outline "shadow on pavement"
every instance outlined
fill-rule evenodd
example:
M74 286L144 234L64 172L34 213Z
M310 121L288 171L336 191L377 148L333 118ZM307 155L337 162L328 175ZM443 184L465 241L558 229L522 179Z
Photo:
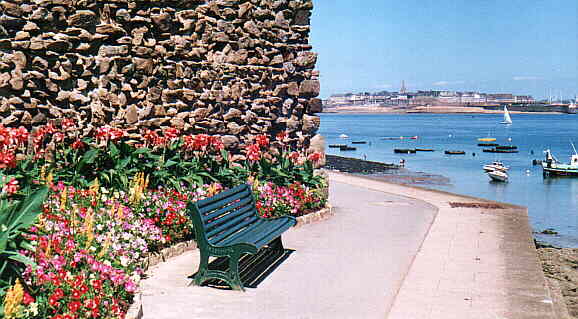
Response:
M268 248L264 248L254 255L249 255L247 254L241 257L239 264L239 272L242 283L245 288L257 288L260 283L262 282L289 257L295 250L287 249L282 250ZM209 269L213 270L228 271L228 257L218 257L209 263ZM217 279L205 281L204 285L215 288L229 290L231 288L224 282ZM187 277L191 279L197 274L196 273Z

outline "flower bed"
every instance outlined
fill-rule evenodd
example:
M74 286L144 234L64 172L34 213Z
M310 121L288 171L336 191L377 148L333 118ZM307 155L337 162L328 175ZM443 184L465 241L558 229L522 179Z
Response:
M259 136L240 154L233 155L225 151L219 137L203 135L183 135L171 128L159 131L144 131L138 134L107 127L97 128L91 137L80 138L72 120L62 120L39 128L31 135L23 128L15 129L0 127L0 167L2 192L0 206L1 226L6 228L11 239L3 239L6 247L0 254L0 280L1 316L8 318L123 318L133 298L146 265L147 256L173 245L192 240L193 232L185 214L186 203L206 197L243 182L252 183L259 212L265 219L284 215L300 216L324 207L327 198L322 189L326 186L322 178L313 173L314 162L319 160L319 154L303 154L292 151L286 143L288 136L282 132L272 143L267 136Z

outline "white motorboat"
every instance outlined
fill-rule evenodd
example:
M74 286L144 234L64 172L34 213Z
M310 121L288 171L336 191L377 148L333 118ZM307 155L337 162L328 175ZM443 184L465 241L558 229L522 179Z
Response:
M488 176L490 177L492 181L505 182L507 182L509 177L507 173L502 171L494 170L495 171L491 171L487 172Z
M503 163L498 161L495 161L490 164L487 164L483 166L484 171L489 172L489 171L493 171L495 170L505 172L510 169L509 168L509 167L504 165Z
M349 136L345 134L342 134L338 137L344 139L350 138L349 137Z

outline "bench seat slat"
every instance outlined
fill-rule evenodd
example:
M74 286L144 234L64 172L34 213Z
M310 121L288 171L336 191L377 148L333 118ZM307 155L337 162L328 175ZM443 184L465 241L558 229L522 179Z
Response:
M205 216L206 220L204 220L207 230L210 230L215 227L220 225L242 213L247 212L251 213L251 210L254 210L254 207L252 203L252 198L248 198L241 201L235 202L234 204L224 207Z
M260 248L275 238L268 238L270 233L273 233L280 229L286 230L295 224L290 221L291 220L279 218L274 220L262 220L258 223L253 224L242 231L228 237L215 245L220 246L227 246L242 243L246 243L254 245L258 248ZM256 243L266 240L265 244L256 245Z

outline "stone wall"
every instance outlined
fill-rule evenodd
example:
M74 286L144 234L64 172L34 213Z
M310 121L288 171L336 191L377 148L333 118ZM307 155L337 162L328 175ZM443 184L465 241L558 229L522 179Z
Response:
M95 126L106 124L136 130L140 127L159 128L173 126L191 133L204 133L222 135L228 148L243 144L257 134L273 135L286 129L296 144L307 146L319 127L319 118L313 114L320 111L318 72L314 70L317 57L308 43L310 17L313 6L311 0L81 0L0 0L0 116L2 124L11 126L24 125L29 127L45 123L50 119L73 118L83 122L85 134Z

